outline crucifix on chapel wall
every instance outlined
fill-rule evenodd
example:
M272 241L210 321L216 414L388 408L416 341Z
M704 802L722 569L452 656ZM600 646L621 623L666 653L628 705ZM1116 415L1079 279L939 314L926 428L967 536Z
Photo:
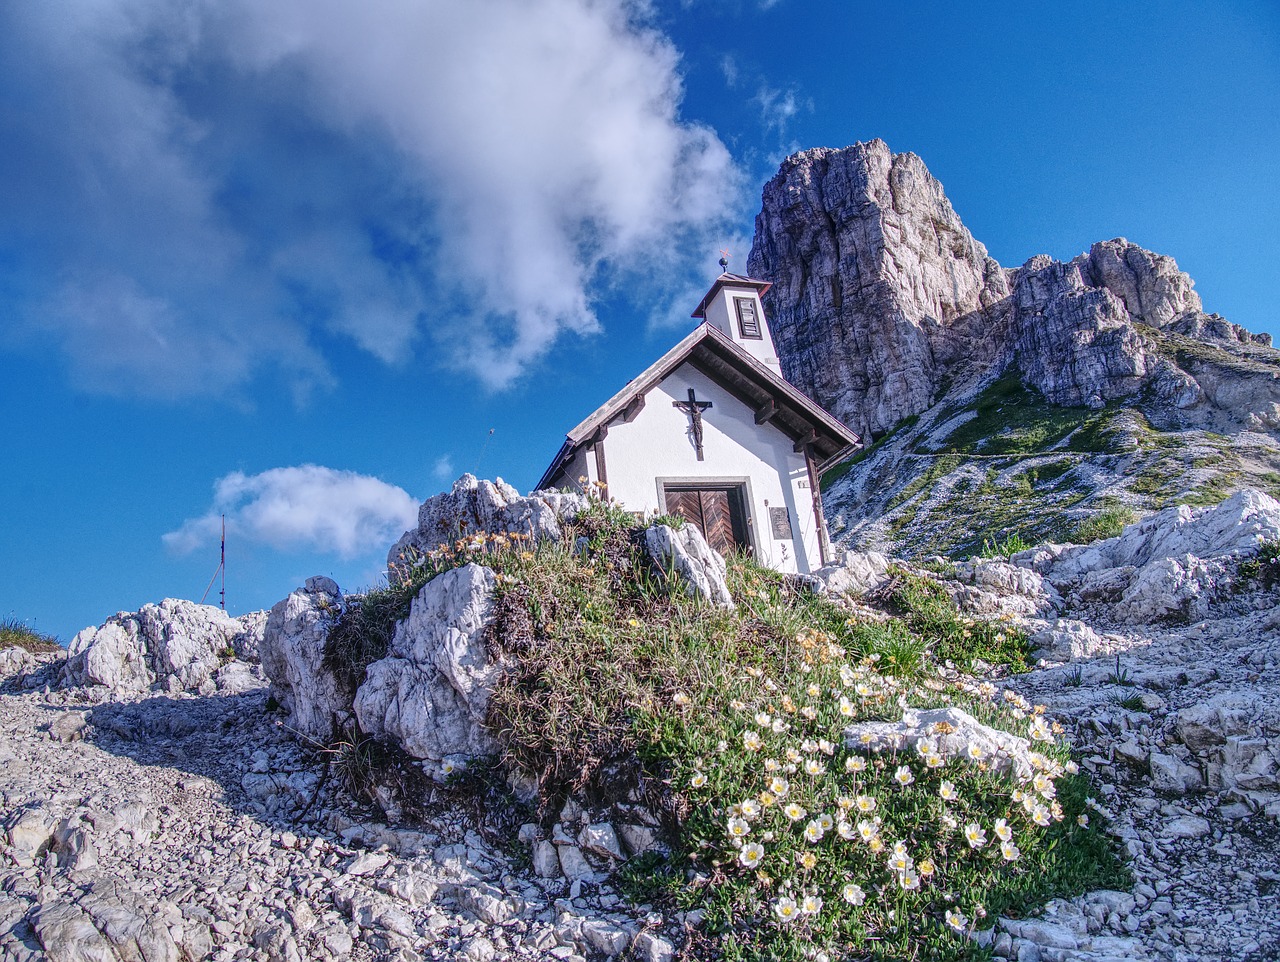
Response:
M702 411L710 408L714 405L709 401L700 401L696 399L694 388L688 388L688 401L673 401L673 406L683 411L691 417L691 433L698 461L704 461Z

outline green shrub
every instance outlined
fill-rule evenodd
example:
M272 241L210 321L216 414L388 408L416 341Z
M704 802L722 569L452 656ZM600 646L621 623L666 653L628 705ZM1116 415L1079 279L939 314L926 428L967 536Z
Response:
M1237 583L1243 587L1256 585L1268 590L1280 583L1280 541L1267 541L1260 544L1256 554L1240 563L1237 570Z

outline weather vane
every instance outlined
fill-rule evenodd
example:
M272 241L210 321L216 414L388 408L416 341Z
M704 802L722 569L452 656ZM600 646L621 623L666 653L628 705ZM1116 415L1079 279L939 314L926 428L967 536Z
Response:
M721 256L719 263L722 269L722 273L727 273L727 270L729 262L729 252L725 249L720 249Z

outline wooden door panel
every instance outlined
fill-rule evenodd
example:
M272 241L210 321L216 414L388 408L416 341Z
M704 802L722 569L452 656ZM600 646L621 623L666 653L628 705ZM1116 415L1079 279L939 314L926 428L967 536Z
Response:
M666 495L666 507L668 513L682 517L703 529L703 520L699 492L695 490L667 490Z
M711 547L723 555L733 550L736 545L731 516L729 494L728 490L704 490L700 492L703 521L702 529L705 537Z

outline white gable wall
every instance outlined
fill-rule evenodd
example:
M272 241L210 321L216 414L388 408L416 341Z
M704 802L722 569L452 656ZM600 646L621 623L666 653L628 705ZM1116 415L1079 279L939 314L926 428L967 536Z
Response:
M646 395L645 406L630 423L613 420L604 443L609 496L631 511L663 514L667 508L659 499L659 482L746 482L751 537L757 559L779 570L806 573L820 566L820 551L808 474L803 454L794 453L791 439L770 424L756 425L753 410L689 364L682 365ZM672 405L674 401L688 402L688 388L694 388L698 401L711 400L713 407L703 413L704 461L697 460L689 415ZM767 507L786 506L791 519L792 539L774 540ZM575 484L580 474L595 480L594 457L586 455L584 465L577 457L563 470L564 483Z

